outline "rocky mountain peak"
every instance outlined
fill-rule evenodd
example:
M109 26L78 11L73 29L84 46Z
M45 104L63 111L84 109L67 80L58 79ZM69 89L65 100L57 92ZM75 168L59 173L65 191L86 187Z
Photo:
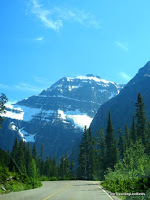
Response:
M79 139L85 126L89 127L91 122L97 111L100 106L107 101L115 96L119 93L123 86L90 74L85 76L67 77L63 77L47 89L42 91L39 95L35 95L16 103L15 105L6 112L5 116L8 120L8 125L9 131L16 132L27 142L35 142L39 147L42 142L44 144L46 153L45 155L55 155L58 157L66 152L70 152L77 139Z

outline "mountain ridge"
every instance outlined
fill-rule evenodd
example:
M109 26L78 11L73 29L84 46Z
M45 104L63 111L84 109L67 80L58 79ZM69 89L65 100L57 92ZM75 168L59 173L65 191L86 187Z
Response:
M18 132L19 137L27 142L35 142L39 150L42 143L45 147L45 155L52 155L58 158L63 154L67 153L71 154L72 149L76 144L77 141L81 139L82 134L85 124L88 128L97 110L103 103L107 101L111 98L119 93L123 86L122 84L117 84L113 82L103 79L98 76L95 76L90 74L86 76L68 77L64 77L59 80L50 87L42 91L39 95L35 95L23 100L18 102L7 110L6 114L3 116L7 118L7 123L5 123L5 126L9 127L9 138L10 134L10 129L16 133Z
M129 81L126 85L120 92L119 94L112 99L104 103L98 110L91 124L93 130L95 134L101 126L102 127L106 128L108 116L108 112L110 112L112 117L112 122L114 126L115 131L116 133L118 128L122 128L124 131L124 127L126 123L130 126L131 126L132 117L135 113L135 104L137 101L137 97L139 92L141 92L145 105L145 109L147 113L148 116L150 116L149 101L150 103L150 87L149 89L150 81L150 62L147 62L146 65L138 70L138 72L134 77L134 78Z

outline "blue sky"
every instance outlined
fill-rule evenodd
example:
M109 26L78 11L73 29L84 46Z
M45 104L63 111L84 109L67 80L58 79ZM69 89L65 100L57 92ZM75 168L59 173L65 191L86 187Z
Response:
M139 0L126 1L114 0L60 0L17 0L13 1L7 0L0 2L0 64L1 70L0 91L6 94L10 101L19 100L41 92L44 89L48 87L59 79L65 76L73 76L91 74L98 75L105 79L119 83L127 83L138 71L142 67L150 60L150 14L149 10L150 6L150 0Z

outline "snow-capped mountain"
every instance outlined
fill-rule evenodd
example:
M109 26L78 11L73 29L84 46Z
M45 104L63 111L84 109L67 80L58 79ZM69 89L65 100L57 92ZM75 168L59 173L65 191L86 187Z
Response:
M44 144L45 156L50 155L54 155L58 157L66 152L71 153L72 148L75 144L77 140L81 138L82 131L86 125L88 128L95 114L100 106L107 101L118 94L123 87L123 85L120 85L113 82L102 79L98 76L88 75L87 76L67 77L62 78L54 84L49 88L43 91L38 95L32 96L17 103L17 104L8 106L7 111L4 115L7 119L4 124L9 130L9 138L10 136L10 131L17 134L18 132L18 136L27 142L35 142L39 150L41 145ZM3 148L8 148L7 141L5 146L3 142ZM2 140L0 137L0 142Z

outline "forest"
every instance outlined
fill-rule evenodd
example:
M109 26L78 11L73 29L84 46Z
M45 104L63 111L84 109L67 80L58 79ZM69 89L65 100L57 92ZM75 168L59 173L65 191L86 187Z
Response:
M150 134L150 122L147 120L144 105L143 98L139 92L137 99L136 108L136 113L132 117L132 124L130 128L126 123L124 130L118 129L118 133L115 135L114 131L110 112L108 115L108 119L106 131L106 134L104 134L104 129L101 127L97 134L97 137L93 137L91 128L87 130L85 128L82 139L82 142L80 146L79 161L78 174L78 178L82 179L93 180L102 180L102 186L109 191L115 194L120 193L126 193L130 194L130 196L127 195L119 196L119 198L126 199L150 199ZM139 193L139 195L132 195L131 194Z
M45 180L57 181L55 180L96 180L101 181L102 186L109 191L115 194L124 193L129 193L130 195L120 196L118 198L127 199L150 199L150 131L150 123L146 117L143 99L139 92L135 106L136 108L136 113L132 116L132 124L130 128L126 123L124 130L118 129L117 134L114 132L113 125L111 118L111 113L108 113L108 118L106 132L103 127L98 130L96 137L93 136L92 129L85 128L82 136L82 140L79 147L78 164L76 169L74 166L74 160L69 160L67 154L61 157L60 162L56 162L55 157L47 157L45 161L43 158L43 145L41 145L41 151L40 155L37 155L36 147L35 143L32 148L30 144L16 139L11 152L7 152L1 149L0 152L0 183L2 183L4 188L0 190L1 194L7 191L13 191L38 187L42 185L40 181ZM2 94L0 102L0 113L5 112L5 104L7 100L6 96ZM138 193L143 195L132 196L133 193ZM0 126L4 119L1 116L0 121Z

